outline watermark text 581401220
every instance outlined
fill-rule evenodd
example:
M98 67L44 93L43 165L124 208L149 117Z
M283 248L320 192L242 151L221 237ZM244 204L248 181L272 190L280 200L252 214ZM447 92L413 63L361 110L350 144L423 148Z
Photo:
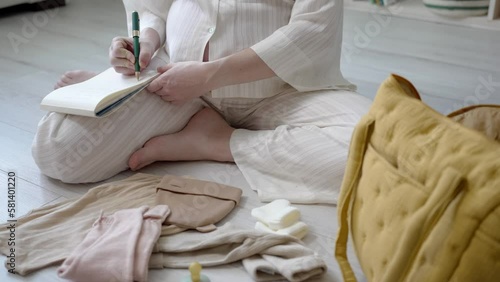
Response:
M17 222L16 217L16 210L17 206L16 195L16 190L17 186L16 179L16 173L13 171L9 171L7 174L7 185L6 189L7 197L7 214L8 218L7 223L7 228L9 232L9 237L7 243L9 250L7 257L6 265L9 272L13 273L15 272L16 258L16 226Z

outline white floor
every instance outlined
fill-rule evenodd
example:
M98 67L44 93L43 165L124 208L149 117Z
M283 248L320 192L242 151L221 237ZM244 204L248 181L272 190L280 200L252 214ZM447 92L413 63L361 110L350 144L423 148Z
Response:
M33 13L29 12L0 17L0 189L5 189L0 191L0 221L4 222L7 218L7 172L15 170L17 177L17 216L22 215L34 208L65 199L82 195L93 185L67 185L42 176L31 158L30 147L38 121L44 114L38 106L43 96L50 92L54 83L64 71L74 69L102 70L108 67L107 54L109 43L115 35L127 35L124 10L120 0L72 0L64 8ZM365 12L345 11L344 42L342 68L346 77L357 84L360 93L371 98L375 95L378 85L392 72L405 76L412 81L430 106L443 113L474 103L500 103L500 37L498 32L421 22L393 17L373 15ZM254 223L249 210L261 204L240 173L234 165L205 162L187 163L162 163L143 169L143 173L186 175L233 185L242 188L244 192L242 203L228 219L241 226L252 228ZM336 262L333 258L333 246L337 228L336 207L324 205L301 206L303 221L311 226L311 232L305 239L305 243L323 256L329 268L327 275L315 281L342 281ZM207 269L203 272L215 281L252 281L238 262L229 266ZM0 269L0 281L58 281L54 266L25 277L10 274ZM151 281L179 281L188 271L167 269L150 271ZM109 181L123 178L133 173L124 172Z

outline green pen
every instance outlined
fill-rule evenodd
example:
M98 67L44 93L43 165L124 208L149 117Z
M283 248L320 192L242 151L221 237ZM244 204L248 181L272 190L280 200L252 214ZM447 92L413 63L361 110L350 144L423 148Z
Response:
M139 36L140 32L139 23L139 17L138 12L134 11L132 14L132 25L133 45L135 61L135 75L137 79L139 81L140 71L139 57L140 51Z

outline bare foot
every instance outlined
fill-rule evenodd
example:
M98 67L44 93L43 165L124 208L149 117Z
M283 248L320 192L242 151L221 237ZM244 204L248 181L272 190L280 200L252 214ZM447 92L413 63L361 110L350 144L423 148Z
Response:
M62 75L59 81L55 84L54 89L55 89L73 84L79 83L87 80L97 75L97 73L89 71L79 70L75 70L73 71L69 71Z
M230 162L234 161L229 146L229 141L234 128L230 127L222 117L211 108L204 108L193 116L184 129L176 133L154 137L145 143L143 147L130 156L128 163L131 170L137 170L156 161L177 161L200 160L212 160L224 162Z

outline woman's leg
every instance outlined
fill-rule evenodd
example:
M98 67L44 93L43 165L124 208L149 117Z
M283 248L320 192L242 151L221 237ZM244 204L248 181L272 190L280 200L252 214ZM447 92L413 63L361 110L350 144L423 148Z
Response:
M140 149L131 156L129 163L131 169L136 170L157 161L182 161L205 160L210 160L222 162L233 162L229 146L230 138L234 128L230 127L224 119L217 112L210 108L206 107L195 114L181 131L175 133L158 136L151 139Z
M37 132L32 147L33 156L41 171L48 176L70 183L95 182L106 179L128 168L128 161L131 154L143 146L145 142L155 136L177 132L183 129L193 115L203 108L201 100L197 99L180 106L174 106L164 101L157 96L144 90L129 101L113 114L104 118L91 118L50 112L39 123ZM158 65L165 62L155 60L154 64Z
M366 98L356 93L345 91L315 91L317 92L283 94L263 100L245 111L231 110L223 105L222 109L228 113L228 118L237 128L247 128L235 130L231 136L230 147L233 158L252 188L257 191L262 201L269 201L280 198L285 198L297 203L336 203L345 168L352 131L362 115L368 111L371 102Z
M206 108L194 115L184 129L179 132L155 137L148 141L143 148L134 153L131 159L139 168L159 160L198 160L235 161L252 188L257 191L262 202L285 197L295 203L336 203L345 168L348 150L352 132L360 117L368 111L371 102L357 93L342 91L318 91L306 93L289 93L262 100L244 99L210 99L223 114L231 126L214 109ZM235 129L230 126L247 129Z
M128 161L131 154L140 148L152 137L179 131L185 126L191 117L203 107L202 103L197 100L182 106L173 106L151 93L140 93L116 112L105 118L92 118L54 113L49 113L40 121L32 148L33 157L42 172L48 176L70 183L96 182L106 179L128 168Z

